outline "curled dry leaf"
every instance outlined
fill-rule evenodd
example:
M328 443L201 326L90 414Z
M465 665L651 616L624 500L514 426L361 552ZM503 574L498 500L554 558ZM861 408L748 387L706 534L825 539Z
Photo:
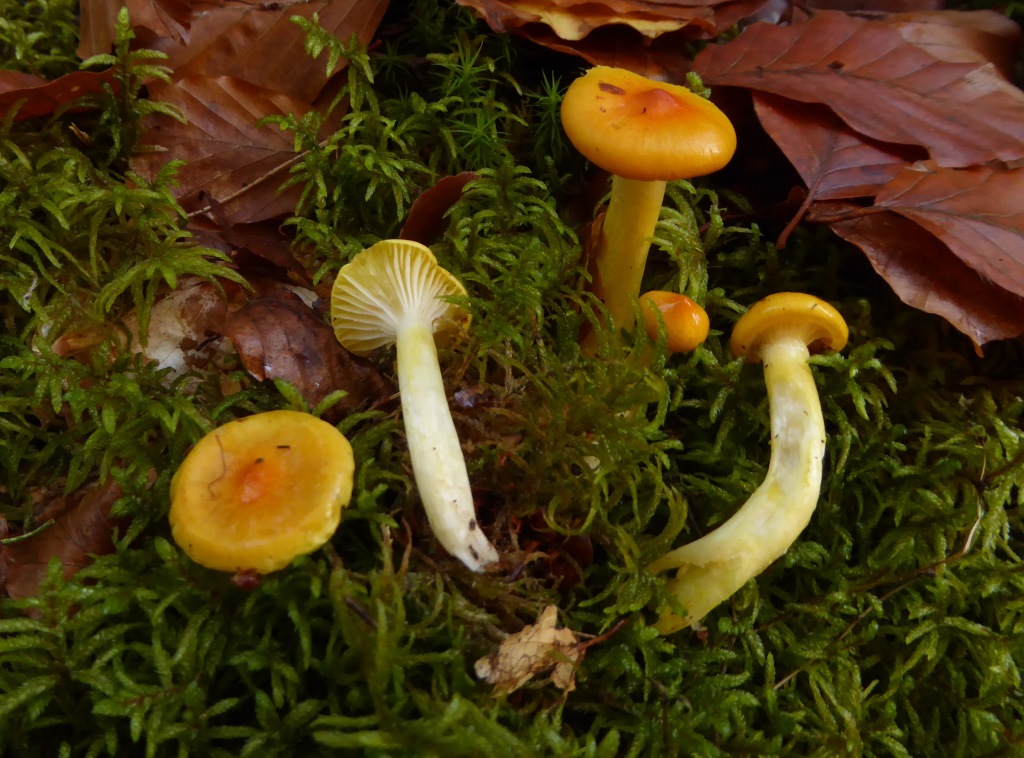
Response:
M105 85L116 86L113 75L113 70L99 71L101 72L76 71L53 80L47 80L34 75L12 71L0 71L0 113L6 114L22 100L15 120L21 120L49 115L60 107L80 98L101 92Z
M921 40L908 41L898 28L883 21L858 18L839 12L824 11L802 23L784 27L761 23L750 26L735 39L721 45L709 45L695 58L694 69L709 85L737 87L779 95L796 101L828 105L853 130L881 142L922 146L939 165L955 167L1024 158L1024 94L1004 79L990 63L953 63L936 57L921 45Z
M312 408L332 392L343 390L349 394L334 407L340 411L351 410L362 405L391 395L394 391L370 364L346 351L338 342L333 331L311 307L295 296L283 291L275 295L255 298L228 319L222 331L232 341L245 369L258 381L280 379L294 384Z
M70 496L71 504L50 526L22 541L2 546L0 561L6 563L6 576L5 589L11 598L22 598L34 595L47 576L49 560L57 558L63 567L64 578L69 578L93 561L93 556L107 554L113 551L113 530L124 524L110 517L111 506L122 496L121 488L112 480L107 481Z
M443 177L432 187L423 192L412 204L405 222L399 234L400 238L419 242L428 246L443 234L446 224L445 214L461 196L463 190L468 183L478 177L478 173L467 171L456 175Z
M456 0L462 5L472 8L496 31L517 33L556 51L578 55L592 64L622 67L650 77L677 79L685 74L689 63L681 51L686 42L701 38L710 38L727 30L743 19L751 17L767 5L770 0L664 0L657 2L633 0L561 0L553 4L534 0Z
M494 695L511 693L526 684L536 675L551 671L550 681L561 690L569 692L575 689L575 670L583 656L583 651L572 629L558 627L558 606L550 605L543 610L535 625L528 625L502 642L497 652L477 660L473 669L479 678L494 686Z

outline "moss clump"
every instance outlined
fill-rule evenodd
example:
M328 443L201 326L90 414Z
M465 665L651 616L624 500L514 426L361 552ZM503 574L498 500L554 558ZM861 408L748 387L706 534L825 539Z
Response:
M743 209L743 200L706 184L673 183L658 231L644 288L679 288L705 305L713 327L707 344L691 354L668 357L643 334L602 344L600 361L582 358L576 340L590 310L572 203L583 182L582 162L561 140L555 117L560 91L580 64L486 32L463 11L432 0L393 6L384 45L369 55L310 33L311 47L349 56L349 109L337 134L319 144L317 119L281 121L309 151L293 175L306 193L291 224L324 278L366 244L394 234L413 199L443 175L470 169L480 174L450 211L437 257L466 284L475 323L468 342L441 355L484 526L510 564L505 574L471 576L433 544L416 502L398 417L386 408L351 414L340 422L358 460L353 501L332 544L246 591L188 560L168 539L168 479L194 442L215 425L248 413L301 404L293 388L232 375L240 390L213 371L173 382L108 339L84 361L61 357L47 347L63 330L117 321L185 274L224 276L212 252L192 246L168 187L173 170L147 186L128 176L123 160L134 139L127 128L92 145L72 143L61 119L3 124L0 135L0 226L0 310L5 326L0 364L0 512L12 537L34 527L40 497L113 477L126 493L114 510L132 519L116 550L66 582L55 564L37 597L0 600L0 755L183 755L708 756L763 755L991 756L1017 754L1024 736L1020 667L1024 661L1024 574L1021 570L1024 385L1020 344L993 345L982 359L940 320L902 307L856 253L820 231L800 229L782 253L753 226L729 226L723 209ZM642 566L727 518L763 478L768 455L766 395L760 371L730 357L725 342L743 307L778 290L807 290L836 304L852 327L847 352L813 359L830 438L822 500L807 532L786 556L709 617L707 633L660 638L650 626L665 589ZM552 601L561 605L564 625L595 635L627 622L588 653L568 698L537 684L497 700L472 677L472 663ZM51 3L54 52L27 45L25 13L41 4L1 4L0 51L13 65L54 75L71 69L73 3ZM131 124L145 101L134 97L105 103L95 124Z

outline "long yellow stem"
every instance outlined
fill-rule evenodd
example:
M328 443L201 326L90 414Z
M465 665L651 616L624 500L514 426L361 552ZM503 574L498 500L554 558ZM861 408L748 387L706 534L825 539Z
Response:
M766 568L786 551L807 525L816 506L820 489L825 442L824 423L820 403L812 374L807 362L809 354L804 340L796 337L777 337L762 346L761 351L769 400L771 436L771 457L765 480L734 515L714 531L661 557L647 568L653 573L676 569L676 574L667 584L685 610L685 618L666 611L657 623L658 630L667 635L687 625L698 627L702 617Z
M601 235L596 247L593 269L595 276L593 291L604 303L616 328L631 329L635 323L632 300L638 297L651 241L663 202L666 186L665 181L637 181L614 175L609 206L602 225Z

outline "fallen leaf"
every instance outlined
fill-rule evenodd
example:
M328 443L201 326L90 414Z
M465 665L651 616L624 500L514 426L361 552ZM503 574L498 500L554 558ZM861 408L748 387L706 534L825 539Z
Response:
M189 77L169 85L161 84L151 87L151 97L179 106L188 123L159 114L147 118L143 143L161 149L138 156L132 162L132 168L144 178L152 180L171 159L188 161L179 172L175 193L185 210L194 212L206 207L200 195L205 192L221 203L234 223L254 222L290 213L294 210L299 191L297 187L283 194L278 189L288 176L287 170L296 157L293 139L272 125L256 126L257 121L266 116L291 112L300 118L309 107L286 95L233 78L221 77Z
M990 341L1014 337L1024 332L1024 300L987 280L958 258L934 236L909 219L889 211L832 222L831 227L834 232L863 251L873 267L886 281L901 300L911 307L940 316L970 338L977 348ZM842 211L855 212L861 210L850 203L819 204L812 212L812 217L841 215Z
M332 330L314 310L298 298L287 293L255 298L229 317L222 330L235 346L244 367L258 381L281 379L294 384L312 408L332 392L343 390L349 394L333 408L339 411L350 411L368 402L390 396L394 391L370 363L353 355L340 346Z
M413 201L406 219L399 233L399 238L416 241L428 246L443 234L446 224L445 214L460 197L465 186L480 175L474 172L463 172L456 175L442 178Z
M996 160L1010 162L1024 157L1024 94L1009 83L988 63L952 63L935 57L919 43L908 41L897 28L882 21L858 18L834 11L822 11L804 23L783 27L758 22L744 30L737 38L723 44L706 46L694 61L694 70L711 86L729 86L770 93L801 102L825 104L855 131L880 142L922 146L940 166L967 166Z
M116 86L112 69L98 72L84 71L76 71L52 80L47 80L34 75L12 71L0 71L0 113L8 113L19 101L23 101L20 106L15 120L23 120L52 114L60 107L86 96L101 93L105 85Z
M696 39L714 37L757 13L768 4L770 0L707 0L648 2L641 0L561 0L553 4L536 0L456 0L462 5L473 8L495 31L516 33L550 49L579 56L593 64L625 68L650 77L677 80L685 75L689 62L681 52L687 43Z
M122 524L110 517L111 506L122 496L121 489L112 479L71 496L73 504L48 527L22 541L5 545L0 560L6 561L6 593L14 599L33 596L47 576L49 560L57 558L63 567L64 578L69 578L93 561L93 556L113 553L113 530Z
M115 26L119 10L123 7L128 7L132 26L150 30L156 37L169 37L183 44L187 43L192 11L193 0L89 0L81 3L78 55L84 59L96 55L108 53L112 50L115 39Z
M996 285L1017 295L1024 295L1024 168L1009 169L987 166L958 169L943 168L929 162L907 167L883 188L875 200L876 207L887 209L912 220L934 235L971 268Z
M882 13L897 13L901 12L914 13L936 10L940 10L946 6L944 0L812 0L806 4L807 8L822 10L833 10L857 13L873 12Z
M829 109L822 105L802 103L763 93L754 93L754 107L761 124L801 176L808 190L804 203L779 237L777 244L783 248L788 235L812 202L874 196L911 161L921 156L915 148L877 142L864 137L850 129Z
M906 40L927 51L937 59L957 63L992 63L1003 77L1010 80L1020 52L1022 38L1020 26L1001 12L969 12L937 9L931 12L894 13L880 20L895 27Z
M494 695L511 693L524 685L537 675L551 670L550 681L561 690L569 692L575 689L575 669L582 658L583 652L573 631L567 628L558 628L558 607L550 604L541 612L536 624L527 626L503 641L497 652L477 660L474 667L476 676L494 686Z
M306 33L292 20L294 16L309 19L317 13L320 26L328 33L346 42L355 34L363 46L370 41L387 7L387 0L285 0L281 2L246 1L227 4L210 4L192 15L187 44L170 36L154 40L148 45L168 55L167 65L172 68L174 77L231 77L308 104L313 102L328 79L345 65L344 59L331 72L326 69L326 55L314 60L305 50Z

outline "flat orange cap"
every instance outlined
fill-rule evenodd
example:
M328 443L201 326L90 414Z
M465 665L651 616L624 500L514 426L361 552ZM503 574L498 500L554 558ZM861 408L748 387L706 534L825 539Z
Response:
M778 335L795 336L804 341L812 352L821 349L843 350L849 337L848 326L840 313L829 303L809 294L790 292L783 292L770 295L755 303L736 323L730 341L730 350L735 357L744 356L748 362L760 362L760 346Z
M689 352L705 341L709 333L710 323L706 311L697 303L687 296L673 292L654 290L641 295L640 302L644 312L646 333L652 340L657 339L659 327L658 313L666 325L667 335L666 349L670 352Z
M332 536L339 524L342 509L350 501L355 463L350 443L334 426L309 414L284 409L257 414L221 425L201 439L189 453L172 479L170 519L173 538L193 560L212 569L234 572L252 569L265 574L286 567L296 556L316 550Z
M623 178L648 181L668 181L705 175L724 167L735 153L736 137L732 123L715 105L684 87L655 81L623 69L599 66L590 70L571 84L562 102L561 113L563 128L573 145L595 165Z

